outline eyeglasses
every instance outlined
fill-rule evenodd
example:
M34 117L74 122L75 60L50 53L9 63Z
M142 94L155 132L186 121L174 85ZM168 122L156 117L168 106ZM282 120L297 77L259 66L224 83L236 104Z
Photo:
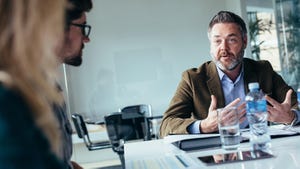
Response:
M81 28L82 33L85 37L89 37L90 32L91 30L91 26L86 24L82 24L70 23L71 25L76 26Z

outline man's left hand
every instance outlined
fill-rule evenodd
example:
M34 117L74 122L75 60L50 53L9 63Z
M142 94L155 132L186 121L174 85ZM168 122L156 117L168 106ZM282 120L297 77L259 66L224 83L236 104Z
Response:
M295 117L294 111L293 113L291 110L291 101L292 89L289 89L287 93L285 99L282 103L278 103L277 101L272 98L268 96L265 97L268 102L271 104L267 106L267 107L269 115L268 120L272 122L285 123L290 124L293 120Z

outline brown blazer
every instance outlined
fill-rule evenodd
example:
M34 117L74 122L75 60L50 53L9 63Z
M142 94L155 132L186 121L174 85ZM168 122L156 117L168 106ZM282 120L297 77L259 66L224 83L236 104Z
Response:
M171 134L188 134L187 128L190 124L199 119L205 119L208 114L208 110L211 100L211 95L215 95L217 99L217 107L220 108L225 106L225 100L215 63L210 61L205 63L198 68L193 68L183 72L181 81L179 84L175 94L170 103L169 107L164 114L160 129L161 137ZM251 82L259 82L261 90L279 102L283 102L285 98L286 93L291 87L286 84L280 75L277 74L273 69L271 65L268 61L256 61L246 58L243 59L244 69L244 81L246 94L249 90L247 84ZM292 103L293 107L297 107L297 98L295 90L292 96Z

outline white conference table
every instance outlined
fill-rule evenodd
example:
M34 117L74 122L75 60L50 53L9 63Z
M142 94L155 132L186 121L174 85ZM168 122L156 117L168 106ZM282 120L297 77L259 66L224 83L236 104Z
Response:
M194 169L198 168L219 169L300 169L300 136L290 136L288 137L276 138L271 141L272 146L271 150L274 157L270 158L248 161L239 162L223 164L208 166L199 160L198 161L198 157L203 156L211 155L221 153L226 151L220 148L203 149L201 150L185 151L181 150L172 144L170 143L175 140L169 139L163 139L139 142L133 142L125 144L125 157L126 169ZM240 150L250 150L250 143L241 143Z

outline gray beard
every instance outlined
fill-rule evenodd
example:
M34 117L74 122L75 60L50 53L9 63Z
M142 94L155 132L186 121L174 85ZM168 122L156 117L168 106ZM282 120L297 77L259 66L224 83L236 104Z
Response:
M234 60L232 64L231 64L227 67L223 66L221 62L219 61L215 61L215 63L217 66L218 67L222 70L227 71L231 71L235 69L239 64L240 63L242 63L240 61L236 60Z
M216 60L215 60L214 56L213 59L217 67L219 67L221 70L226 71L231 71L235 69L240 63L242 63L244 52L244 50L241 51L241 52L236 55L240 56L236 59L234 59L232 63L227 67L224 66L220 61Z

